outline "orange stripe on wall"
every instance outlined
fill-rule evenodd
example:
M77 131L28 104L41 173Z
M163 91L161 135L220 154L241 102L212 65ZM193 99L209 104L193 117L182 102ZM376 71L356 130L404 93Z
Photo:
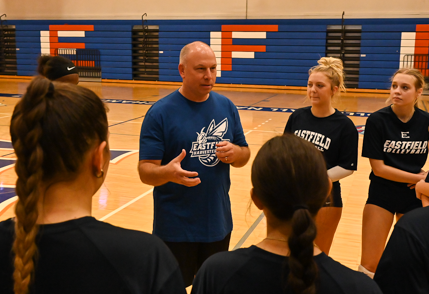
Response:
M427 32L416 32L415 50L415 54L428 54L429 52L429 33Z
M222 64L221 66L221 70L224 71L232 71L232 65L230 64Z
M416 32L420 32L422 31L429 32L429 25L425 25L419 24L421 25L416 25Z
M222 47L222 51L235 51L254 52L266 52L266 46L262 45L223 45Z
M428 55L429 53L429 25L416 25L416 33L415 50L415 54L419 54ZM421 58L416 56L415 59L414 67L420 70L421 70L424 75L427 75L428 67L428 62L418 61L420 59L421 61Z
M79 60L81 61L77 61L77 66L84 67L94 67L95 63L94 61L85 61ZM76 61L72 61L75 63L76 65Z
M429 52L429 25L416 25L416 33L415 50L415 54L428 54Z
M221 64L224 65L228 64L232 64L232 58L221 58Z
M49 28L50 30L59 31L94 31L94 25L50 25Z
M221 44L224 45L232 45L232 32L222 32L222 39Z
M232 39L232 32L222 32L222 39Z
M81 49L85 49L85 43L52 43L50 44L51 48L64 48Z
M248 31L255 32L262 32L260 31L267 32L277 32L278 30L278 25L222 25L222 31L229 31L231 32L236 31L240 31L244 32Z
M49 34L49 42L52 43L57 43L58 41L58 32L56 31L50 31Z

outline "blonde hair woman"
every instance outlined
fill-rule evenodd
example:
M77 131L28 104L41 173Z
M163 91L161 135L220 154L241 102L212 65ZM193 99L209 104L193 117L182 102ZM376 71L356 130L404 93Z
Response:
M393 75L389 100L392 104L371 114L366 123L362 154L363 157L368 157L371 165L370 184L368 197L363 214L362 243L362 255L359 270L373 277L384 248L395 214L398 220L403 214L422 206L421 200L416 198L414 187L416 183L425 178L426 173L422 169L427 159L429 134L428 130L429 122L429 114L416 107L425 85L424 78L418 70L405 68L399 70Z
M332 193L327 199L324 206L320 211L316 219L318 234L316 241L321 250L328 254L342 213L342 206L341 189L339 180L352 174L357 168L358 134L356 127L350 119L332 106L332 99L341 91L345 91L343 65L340 59L329 57L323 57L318 61L318 65L310 69L307 87L307 98L311 101L311 106L298 109L290 116L286 126L284 132L292 133L310 142L323 153L326 162L328 175L333 183Z

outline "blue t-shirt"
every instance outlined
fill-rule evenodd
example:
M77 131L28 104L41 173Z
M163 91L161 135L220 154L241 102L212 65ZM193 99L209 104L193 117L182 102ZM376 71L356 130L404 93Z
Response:
M194 102L185 98L178 90L157 102L149 109L142 125L140 140L140 160L161 160L162 165L167 164L185 149L187 153L180 166L185 170L198 172L201 183L194 187L188 187L170 182L154 188L154 220L153 233L168 242L213 242L221 240L232 231L232 220L229 196L230 182L230 165L220 162L215 154L216 144L221 141L228 141L239 146L248 146L244 136L238 112L234 104L228 98L212 91L209 97L205 102Z

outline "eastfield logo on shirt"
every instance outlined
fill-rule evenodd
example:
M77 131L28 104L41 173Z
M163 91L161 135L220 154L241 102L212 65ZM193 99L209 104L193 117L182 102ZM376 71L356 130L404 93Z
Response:
M323 151L328 150L330 146L331 140L330 138L326 137L322 134L314 132L307 130L296 130L294 133L295 135L304 139L314 144L316 148L323 152Z
M225 117L220 123L216 125L214 118L209 125L206 132L204 132L205 127L202 128L200 133L197 132L197 141L192 143L192 148L190 152L192 157L199 157L200 162L205 166L212 167L216 165L220 161L216 155L216 144L222 141L230 141L227 139L223 140L223 137L226 133L228 129L228 121Z
M384 149L382 150L386 153L403 154L423 154L427 152L427 141L398 141L386 140L384 144Z

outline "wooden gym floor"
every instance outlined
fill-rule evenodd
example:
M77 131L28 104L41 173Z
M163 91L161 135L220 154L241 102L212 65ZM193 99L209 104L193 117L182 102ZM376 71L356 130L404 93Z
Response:
M152 187L140 182L137 170L140 128L145 115L150 106L146 103L156 101L177 89L179 86L162 86L133 83L97 83L83 82L79 85L92 89L103 99L108 99L110 134L110 146L112 150L124 150L113 155L124 153L121 157L113 157L105 183L93 198L93 217L119 226L148 232L152 232L153 210ZM232 187L230 191L234 228L232 233L230 249L238 247L247 247L260 241L265 237L265 220L254 206L249 207L249 192L251 188L250 173L252 161L262 144L274 136L281 134L290 114L290 110L306 106L305 91L266 90L245 88L237 89L216 87L216 91L228 97L239 107L239 111L246 138L252 153L250 161L244 168L231 168ZM370 168L368 159L360 157L363 136L359 135L359 155L358 170L351 176L341 181L344 207L342 217L331 250L331 256L338 261L355 270L360 262L361 224L362 212L367 196ZM0 78L0 140L10 141L9 128L12 111L19 98L4 94L23 94L30 79L14 79ZM335 107L341 111L371 113L385 106L385 100L389 94L357 94L349 93L336 100ZM9 166L0 170L0 189L14 186L16 179L14 169ZM13 202L16 198L12 198L8 201L0 203L0 221L13 216ZM13 151L9 148L0 148L0 160L14 157ZM365 125L366 116L349 116L357 127ZM426 110L425 101L419 105Z

